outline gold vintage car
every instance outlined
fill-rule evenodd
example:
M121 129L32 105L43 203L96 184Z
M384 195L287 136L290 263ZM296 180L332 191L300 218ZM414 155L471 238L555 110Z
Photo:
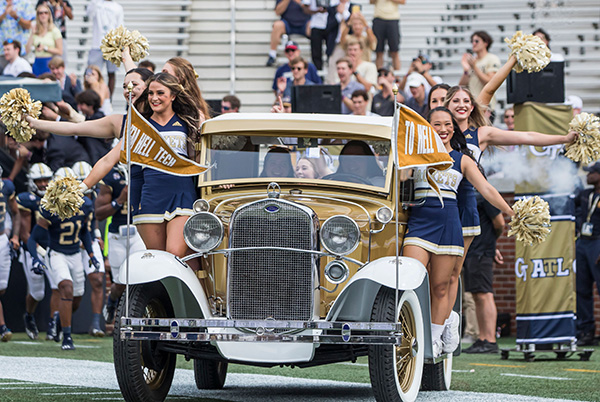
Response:
M115 333L114 359L119 384L126 400L164 400L169 390L174 374L176 353L193 359L198 389L218 389L224 386L228 362L267 367L285 365L304 367L354 360L360 356L369 356L369 372L377 401L414 401L420 389L441 390L449 389L452 355L433 360L430 340L429 285L425 267L413 258L396 257L406 226L406 212L400 208L396 217L396 195L400 196L390 153L392 118L337 115L272 114L228 114L207 121L202 128L202 162L212 168L198 179L199 197L194 206L195 213L186 224L183 237L195 253L181 260L165 252L150 250L130 256L129 274L122 268L121 279L130 283L128 307L122 297Z

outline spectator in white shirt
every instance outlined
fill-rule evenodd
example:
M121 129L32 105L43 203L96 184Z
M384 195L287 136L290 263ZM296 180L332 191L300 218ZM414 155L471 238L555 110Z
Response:
M23 72L27 72L32 73L32 67L24 58L20 57L22 47L20 42L12 39L8 39L3 42L3 46L4 56L8 64L6 66L3 71L3 75L8 75L16 77Z

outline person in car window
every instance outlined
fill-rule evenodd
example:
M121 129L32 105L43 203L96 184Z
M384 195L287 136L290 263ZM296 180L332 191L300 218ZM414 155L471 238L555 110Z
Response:
M292 165L289 149L277 147L269 150L265 158L263 170L259 177L294 177L294 169Z
M345 145L340 154L339 161L339 166L336 172L333 176L338 175L351 175L363 179L366 184L382 186L384 181L383 172L376 160L375 155L369 146L364 141L352 140Z

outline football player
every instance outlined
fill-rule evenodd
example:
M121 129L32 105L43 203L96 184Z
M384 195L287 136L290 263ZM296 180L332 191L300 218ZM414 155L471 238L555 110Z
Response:
M43 271L33 269L31 256L26 247L31 231L40 215L39 208L41 199L44 195L48 184L53 175L52 170L46 165L42 163L36 163L31 166L28 173L28 192L23 192L17 195L17 202L21 216L20 238L23 246L23 251L20 255L20 261L23 267L28 287L25 304L26 310L24 318L26 334L32 339L38 339L38 329L33 315L38 304L43 298L45 294L45 284ZM54 339L56 327L53 323L52 314L58 310L58 288L53 282L51 276L47 275L54 294L51 300L51 316L49 324L49 334L47 339ZM40 247L37 252L41 261L45 257L45 251Z
M90 258L90 262L96 270L100 270L100 264L93 253L91 236L88 230L87 219L92 210L91 200L84 196L84 203L79 212L72 217L62 220L41 207L40 211L41 215L31 233L28 243L28 249L32 257L34 267L41 269L48 269L54 280L58 285L60 295L59 308L59 315L63 333L62 350L75 350L71 334L71 324L72 314L78 307L84 292L85 280L84 269L81 263L80 243L82 243ZM47 266L40 260L36 248L38 243L43 247L48 246L47 260ZM67 176L75 177L74 172L69 168L61 168L54 174L54 179Z
M87 218L88 227L88 231L92 237L92 249L95 255L99 257L98 261L100 265L100 269L96 270L94 266L90 264L88 255L85 253L81 253L82 261L86 275L92 287L91 299L92 315L92 322L89 330L89 334L96 337L103 337L105 334L100 325L100 319L102 312L105 293L105 288L103 285L103 280L105 273L104 259L101 258L103 245L102 242L102 236L98 228L94 210L94 203L95 193L93 189L86 190L85 196L92 201L92 208ZM78 161L71 167L75 173L77 180L83 181L88 176L92 168L86 161Z
M113 322L118 301L125 288L124 284L119 282L119 269L126 257L127 235L127 185L126 172L120 169L117 164L103 179L100 183L99 194L95 202L97 219L102 220L112 216L108 229L108 257L111 268L112 278L112 283L109 295L104 310L104 317L107 324ZM130 225L130 253L145 250L145 246L135 227Z

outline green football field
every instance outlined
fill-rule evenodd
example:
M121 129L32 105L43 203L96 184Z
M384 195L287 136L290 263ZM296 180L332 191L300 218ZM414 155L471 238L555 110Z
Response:
M509 360L502 360L499 355L462 355L454 359L452 389L460 391L509 394L584 401L600 401L600 347L596 347L589 361L582 361L575 355L563 360L557 360L552 352L536 352L536 361L526 363L520 353L511 353ZM38 402L57 401L121 400L119 391L102 387L83 387L45 381L35 382L36 358L70 359L112 363L112 338L92 338L86 335L75 335L74 340L78 350L67 352L60 350L60 344L49 341L30 341L25 334L17 333L11 342L0 344L0 360L21 357L31 358L32 364L26 366L25 370L32 370L34 381L15 380L11 372L25 369L4 364L0 365L0 401L34 401ZM355 383L369 383L367 359L362 357L355 363L343 363L305 369L277 368L266 369L230 364L228 372L340 381ZM179 356L178 368L192 370L192 363ZM500 347L514 347L514 338L504 338L500 340ZM174 396L166 400L192 400L189 396L178 397ZM58 371L64 360L54 360ZM217 399L192 399L211 402ZM69 360L70 366L77 366L76 362ZM84 373L82 367L81 376L94 373Z

